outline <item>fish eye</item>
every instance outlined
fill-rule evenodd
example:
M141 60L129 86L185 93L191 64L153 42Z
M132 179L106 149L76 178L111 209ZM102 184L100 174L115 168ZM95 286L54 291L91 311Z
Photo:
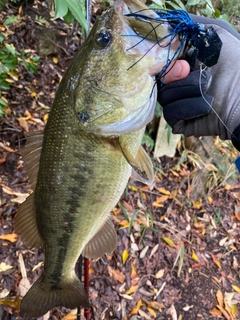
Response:
M96 40L99 45L103 48L105 48L109 46L112 41L112 36L110 32L106 30L102 31L100 31L97 35L97 36Z

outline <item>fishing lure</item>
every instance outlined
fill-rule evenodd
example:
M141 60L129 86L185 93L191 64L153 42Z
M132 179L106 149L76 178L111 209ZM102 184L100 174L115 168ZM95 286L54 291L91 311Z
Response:
M137 35L144 39L152 40L157 44L161 46L161 41L169 37L169 54L165 66L160 73L156 75L156 79L163 84L166 73L170 63L180 56L187 59L193 69L196 59L206 66L210 67L216 64L218 60L222 46L222 42L214 28L212 27L207 28L202 24L194 22L189 14L182 10L172 10L170 11L154 10L157 16L155 17L145 15L144 10L128 14L126 16L134 18L144 23L149 23L152 27L151 31L146 36L136 31ZM156 31L157 27L164 23L169 23L172 28L172 32L164 38L159 38ZM180 44L176 50L174 55L170 57L170 50L172 41L174 40L176 36L179 38ZM152 34L155 34L155 39L153 39ZM189 52L191 52L190 58L189 56ZM150 33L151 35L150 39L149 39Z

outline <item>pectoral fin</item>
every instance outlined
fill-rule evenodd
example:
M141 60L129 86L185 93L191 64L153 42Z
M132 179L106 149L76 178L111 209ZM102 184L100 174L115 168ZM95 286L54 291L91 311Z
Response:
M121 145L120 141L119 143L119 147L128 163L130 164L133 170L133 177L137 180L142 182L148 185L152 184L154 180L154 175L153 168L151 160L141 145L139 149L135 158L134 160L134 158L125 146Z
M115 250L115 249L117 245L117 235L110 217L107 220L99 230L89 242L88 242L83 251L82 254L84 257L94 259L102 257L104 254L108 254Z
M141 171L145 172L147 178L144 177L135 170L133 169L132 175L134 179L142 182L147 185L151 186L154 180L154 174L152 162L150 158L142 146L141 146L138 151L135 160L139 167Z
M21 204L16 215L14 222L14 228L17 234L19 234L21 239L24 243L26 246L33 247L40 247L42 244L42 240L39 234L37 226L36 216L34 204L34 193L32 193L27 199L26 201Z

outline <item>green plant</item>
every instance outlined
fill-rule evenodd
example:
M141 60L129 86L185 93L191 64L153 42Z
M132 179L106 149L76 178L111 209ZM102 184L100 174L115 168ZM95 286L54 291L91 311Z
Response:
M153 4L150 6L153 8L157 8L166 10L167 9L178 9L188 11L188 12L209 17L219 17L220 15L220 11L214 9L213 5L211 0L186 0L188 1L180 0L153 0Z
M27 53L23 50L20 52L15 48L13 44L9 43L8 35L0 32L0 116L4 116L5 112L5 108L8 104L7 98L3 97L3 92L10 89L11 85L18 77L18 67L23 66L27 71L35 73L37 71L39 59L41 59L37 56L33 56L29 53ZM9 16L4 23L5 26L11 23L15 23L21 21L19 17Z
M88 32L88 27L86 19L86 15L85 0L56 0L54 1L55 5L55 19L59 18L64 17L66 23L70 23L73 22L74 18L79 22L81 26L85 31L86 32Z

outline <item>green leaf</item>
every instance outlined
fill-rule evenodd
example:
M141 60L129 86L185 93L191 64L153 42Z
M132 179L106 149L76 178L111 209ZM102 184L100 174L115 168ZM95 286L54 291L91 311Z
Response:
M5 40L5 36L1 33L0 34L0 43L1 43Z
M12 15L8 16L6 20L5 19L4 24L5 26L10 24L17 23L18 23L22 21L22 18Z
M219 18L221 14L220 10L216 9L214 12L215 17L218 18Z
M190 7L191 6L198 5L199 4L201 0L188 0L187 3Z
M38 67L38 65L37 65L30 60L31 61L27 61L25 60L24 59L23 64L25 68L28 72L32 72L35 73L37 71Z
M150 151L154 148L154 141L151 137L146 134L145 133L142 140L142 144L146 144L148 147Z
M13 44L6 44L5 47L9 53L10 52L13 56L14 54L14 56L19 54L15 48Z
M156 102L155 113L157 117L161 117L163 112L163 108L162 107L159 103L160 102Z
M64 19L67 24L71 24L75 19L70 10L69 9L67 13L64 17Z
M169 1L164 2L169 5L173 8L178 10L181 9L187 11L185 6L184 5L181 1L177 2L177 4L173 3L175 2Z
M84 29L86 31L88 31L87 22L85 16L86 15L85 10L85 2L80 0L66 0L66 1L71 12L75 18L80 24Z
M59 17L64 17L68 12L68 6L66 1L64 0L56 0L54 1L55 3L55 14L54 19L61 18Z
M5 114L5 110L4 106L1 105L1 102L0 104L0 117L3 117ZM1 98L0 97L0 99L1 99Z
M137 213L137 210L133 210L135 211L132 213L131 221L130 222L129 229L128 233L131 234L133 224Z
M0 105L6 107L8 104L5 100L0 97Z

